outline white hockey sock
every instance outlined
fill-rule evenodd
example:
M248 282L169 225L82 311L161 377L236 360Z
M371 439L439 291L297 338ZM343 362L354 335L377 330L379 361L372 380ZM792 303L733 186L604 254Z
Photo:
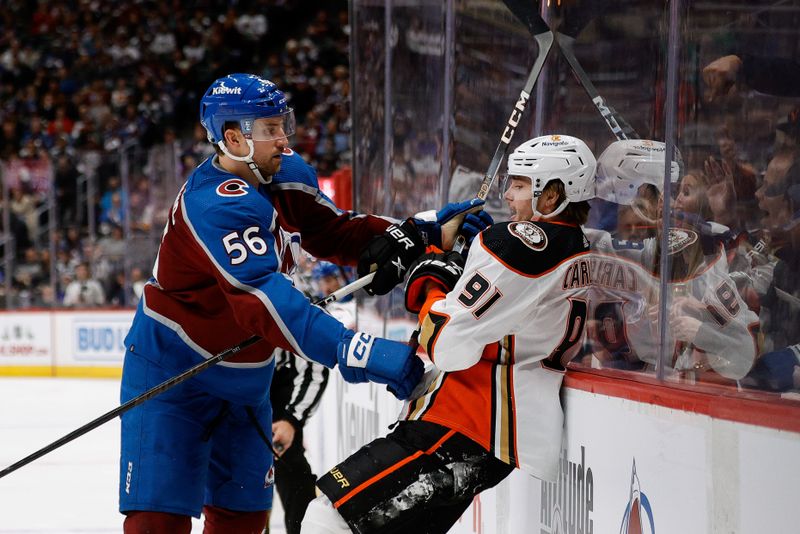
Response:
M325 495L320 495L310 503L307 509L301 525L301 534L351 534L351 530L347 524Z

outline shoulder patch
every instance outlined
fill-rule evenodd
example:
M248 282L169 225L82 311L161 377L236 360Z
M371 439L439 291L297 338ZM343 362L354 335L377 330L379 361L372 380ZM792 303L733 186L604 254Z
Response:
M250 186L247 182L239 178L232 178L227 180L226 180L217 186L216 190L216 194L223 197L233 197L246 195Z
M547 234L538 226L531 222L523 221L525 222L515 222L508 225L508 230L512 235L518 239L526 246L536 251L541 251L545 249L548 243Z
M698 234L692 230L681 228L672 227L669 229L668 244L668 255L674 255L686 249L698 241Z
M480 242L486 251L507 267L525 276L537 276L548 271L567 258L588 249L584 244L584 236L580 228L541 222L526 222L510 222L494 224L480 233Z

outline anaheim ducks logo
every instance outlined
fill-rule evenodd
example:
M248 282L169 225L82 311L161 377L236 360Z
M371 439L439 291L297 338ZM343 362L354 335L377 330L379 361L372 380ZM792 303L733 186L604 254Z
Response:
M548 243L546 234L541 228L534 224L528 221L513 223L508 226L510 233L528 247L536 251L540 251L545 249Z
M680 228L671 227L669 230L668 245L668 254L671 255L677 254L697 242L698 238L698 234L691 230Z

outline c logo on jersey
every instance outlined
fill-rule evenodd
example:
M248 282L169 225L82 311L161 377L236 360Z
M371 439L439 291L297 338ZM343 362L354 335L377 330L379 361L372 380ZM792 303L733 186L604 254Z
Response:
M247 190L250 186L248 183L241 179L237 178L233 178L227 180L219 185L216 190L216 193L220 196L224 197L237 196L241 196L247 194Z
M668 246L668 254L673 255L679 253L695 243L698 239L698 234L691 230L672 227L669 229Z
M530 222L523 222L511 223L508 227L510 233L528 247L536 251L540 251L545 249L548 243L547 236L545 232L538 226Z
M282 152L282 155L286 155L289 156L294 154L294 152L291 148L287 147L285 147Z

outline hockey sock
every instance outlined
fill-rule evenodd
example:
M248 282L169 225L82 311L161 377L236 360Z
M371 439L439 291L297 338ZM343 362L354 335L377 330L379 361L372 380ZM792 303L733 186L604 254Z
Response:
M204 530L204 534L262 534L267 526L269 518L269 511L246 512L236 511L214 506L207 505L202 509L205 516Z
M191 531L191 518L185 515L181 515L163 512L143 511L132 511L126 513L126 517L123 529L125 534L189 534Z

